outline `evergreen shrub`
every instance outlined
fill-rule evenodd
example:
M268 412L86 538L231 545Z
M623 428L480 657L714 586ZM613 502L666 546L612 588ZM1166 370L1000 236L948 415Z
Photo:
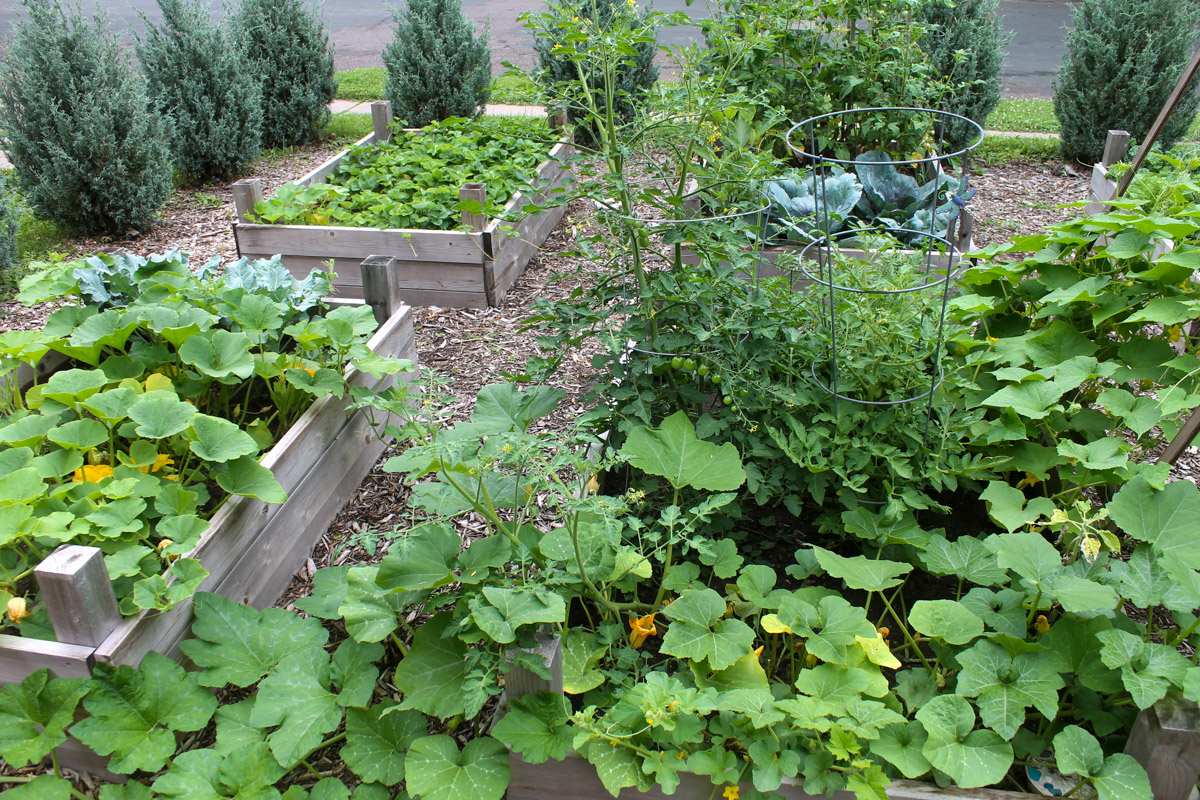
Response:
M410 127L420 127L452 117L474 118L488 100L491 74L490 55L486 33L475 37L473 25L462 12L460 0L409 0L405 7L394 11L395 30L393 39L384 50L383 59L387 71L386 98L391 101L394 115Z
M301 0L242 0L230 20L230 30L237 42L239 52L262 82L262 143L264 147L289 147L311 143L320 137L329 118L328 104L334 99L337 83L334 74L334 60L329 38L318 12Z
M1192 52L1200 10L1196 4L1165 0L1082 0L1073 11L1073 27L1066 37L1066 50L1055 81L1054 109L1061 128L1061 154L1065 158L1093 164L1101 159L1108 129L1124 129L1136 140L1143 140L1178 80ZM1157 140L1168 149L1189 129L1200 102L1194 89L1183 97Z
M577 61L571 57L556 53L555 48L565 36L565 30L557 31L552 28L545 32L549 35L534 37L534 48L539 60L538 80L546 86L564 86L572 83L581 84L581 71L591 89L597 93L596 104L603 109L606 102L603 93L605 68L614 67L613 82L615 93L613 104L616 115L623 120L631 119L636 109L658 80L659 72L653 61L657 47L655 41L638 41L632 45L632 51L620 53L620 61L613 65L594 58ZM649 10L639 7L630 7L625 0L559 0L550 6L550 14L557 20L569 20L575 17L588 22L601 35L619 24L633 25L634 29L645 26ZM574 101L567 109L569 119L574 123L588 115Z
M171 192L173 175L169 146L173 125L153 109L142 74L133 69L108 29L103 16L90 23L76 10L65 10L58 0L23 0L28 17L15 25L0 81L0 143L16 170L17 182L29 205L41 215L57 221L74 234L123 236L130 229L146 231Z
M1000 74L1003 63L1003 50L1012 37L1012 32L1003 30L997 12L998 0L935 0L924 7L924 20L927 30L920 42L936 75L942 76L949 86L935 107L967 118L984 126L988 116L1000 101L1003 84ZM965 123L954 121L944 126L941 133L948 148L957 150L971 143L977 133Z
M175 123L172 148L177 168L189 179L200 184L218 180L229 180L247 172L261 152L263 110L261 80L230 45L228 34L212 21L207 8L198 0L157 0L165 22L156 26L143 15L147 30L136 48L158 111L171 117Z
M17 243L17 237L20 211L10 192L8 182L4 176L0 174L0 288L10 288L16 286L17 272L20 265Z

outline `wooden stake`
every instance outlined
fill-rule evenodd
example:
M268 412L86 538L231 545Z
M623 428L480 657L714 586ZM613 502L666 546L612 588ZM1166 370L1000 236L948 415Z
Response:
M64 545L56 549L33 570L59 643L98 647L122 620L104 561L102 551L94 546Z
M482 183L467 183L460 188L460 201L474 200L480 205L481 213L462 212L462 224L468 227L473 232L482 232L488 225L487 214L482 212L486 205L486 185Z
M561 694L563 690L561 639L557 634L540 633L535 635L538 644L533 648L515 648L509 651L509 656L513 657L520 652L533 653L540 657L550 674L550 680L541 677L515 662L505 680L505 692L509 702L527 695L545 691Z
M1187 800L1200 775L1200 708L1194 703L1177 696L1168 696L1151 707L1141 711L1135 721L1124 751L1140 763L1149 775L1154 800Z
M1129 132L1122 130L1108 130L1101 163L1107 167L1122 160L1128 153L1130 138Z
M361 262L361 272L364 298L366 303L371 306L378 324L383 325L402 304L399 292L398 282L395 278L395 257L373 255Z
M234 183L232 187L236 211L239 222L247 223L251 222L250 216L256 204L264 200L261 180L256 178L240 180Z
M1184 423L1179 431L1159 456L1156 462L1174 465L1185 450L1200 432L1200 408L1196 408Z
M371 111L374 135L374 143L381 144L390 140L391 134L390 126L393 120L392 111L392 105L390 101L376 101L371 103Z

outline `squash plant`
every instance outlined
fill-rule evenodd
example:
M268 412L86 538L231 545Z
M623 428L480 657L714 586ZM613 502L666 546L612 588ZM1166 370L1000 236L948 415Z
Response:
M271 224L308 225L344 225L379 228L453 230L460 224L459 188L466 182L486 183L488 194L486 208L474 209L495 219L514 193L529 186L540 163L546 159L551 138L545 119L494 118L470 121L458 119L439 121L417 131L396 131L387 143L356 146L346 152L338 167L324 182L301 187L291 183L281 186L272 197L255 205L255 220Z
M100 667L93 681L49 680L43 672L0 692L0 756L14 766L41 759L68 730L136 779L100 798L234 796L263 798L388 797L400 786L418 800L500 800L508 781L507 744L533 764L579 752L614 796L623 787L675 789L684 770L757 798L794 779L812 794L848 788L863 800L882 797L888 781L902 776L972 787L1003 784L1013 766L1041 761L1051 745L1058 768L1093 786L1102 800L1149 800L1146 773L1120 750L1134 712L1173 692L1200 699L1200 668L1172 646L1195 637L1198 619L1172 627L1137 622L1129 607L1200 608L1200 559L1181 522L1200 512L1200 489L1185 481L1159 491L1138 478L1120 491L1106 507L1132 551L1127 562L1067 555L1038 531L951 537L915 524L889 525L880 516L847 511L846 526L874 524L876 535L849 548L835 536L804 543L787 563L751 563L730 540L711 537L709 525L747 477L734 447L703 442L682 412L633 431L618 455L594 465L579 449L595 440L531 432L531 425L562 398L558 390L497 385L484 388L470 420L450 428L424 427L419 442L387 466L409 476L423 521L399 531L380 564L334 567L315 574L313 595L296 604L310 615L337 622L348 638L335 643L317 622L278 608L259 612L211 595L198 596L194 637L182 647L201 671L190 674L154 655L140 669ZM540 659L521 650L547 629L561 635L564 695L539 694L516 701L493 727L491 702L514 663L544 672ZM308 794L300 785L308 756L334 746L354 777L321 778ZM640 476L622 496L593 495L592 470L623 466ZM178 750L177 732L197 731L215 718L215 744ZM464 548L453 519L465 513L485 522L486 532ZM28 779L30 791L62 791L64 782L50 774ZM244 688L219 710L203 686ZM167 688L153 695L138 690L150 682ZM81 696L85 717L69 728Z
M320 315L320 298L329 292L330 274L317 272L298 282L277 260L231 263L218 276L216 260L191 273L186 256L175 252L151 257L100 255L48 267L23 280L21 298L31 303L54 298L69 301L50 315L43 330L0 333L3 379L12 388L20 364L33 366L50 350L70 357L70 363L21 395L12 389L0 426L0 458L6 477L0 501L0 602L15 601L4 620L27 636L54 638L30 577L36 563L61 543L88 544L101 548L123 613L167 608L191 594L208 573L189 554L207 527L207 520L227 495L241 495L279 504L287 497L273 475L256 460L300 415L314 398L345 392L342 372L349 364L378 376L405 368L402 362L376 357L365 345L376 325L369 308L342 308Z

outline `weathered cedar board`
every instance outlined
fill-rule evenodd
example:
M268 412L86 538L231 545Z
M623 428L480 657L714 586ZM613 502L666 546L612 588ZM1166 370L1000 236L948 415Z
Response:
M511 780L506 796L508 800L545 800L548 796L562 800L611 800L611 796L604 787L590 763L573 753L561 762L552 760L538 765L527 765L518 754L510 752L509 761ZM950 787L943 789L933 785L910 781L895 781L887 789L889 800L1030 800L1041 796L1029 793ZM719 796L719 787L715 787L707 777L680 772L680 784L669 800L710 800ZM827 800L826 795L812 796L786 778L777 793L787 800ZM646 793L627 788L620 792L617 800L668 800L657 786ZM853 792L839 791L833 795L833 800L854 800Z
M232 497L216 514L191 557L199 558L210 574L199 590L215 591L260 607L273 603L310 552L312 543L325 529L384 448L360 412L348 416L344 400L327 397L316 401L262 460L289 494L288 502L274 506L246 497ZM178 642L186 637L192 617L189 601L163 614L145 612L127 619L96 649L0 635L0 683L17 682L44 665L62 677L88 675L93 661L136 664L151 650L176 655ZM404 307L384 324L368 344L377 353L416 360L410 307ZM372 385L374 378L352 371L346 375L351 385Z
M373 254L396 257L395 276L405 302L411 305L439 305L455 307L484 307L498 304L566 210L562 205L528 217L513 225L495 219L481 232L445 231L328 226L271 225L239 222L233 227L239 255L257 259L281 254L283 264L296 275L306 275L315 267L324 267L330 259L338 276L334 282L336 296L359 299L362 295L359 263ZM569 143L558 143L537 169L536 186L545 187L533 200L543 203L551 190L565 185L571 173L565 163L574 150ZM299 180L298 184L320 183L339 166L348 151L343 151ZM511 218L531 200L519 192L506 203L501 218ZM376 135L370 134L357 144L373 144ZM506 228L516 228L511 237Z

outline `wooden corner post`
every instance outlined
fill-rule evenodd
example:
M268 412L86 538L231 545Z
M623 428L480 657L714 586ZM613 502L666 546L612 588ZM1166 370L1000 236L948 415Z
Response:
M531 653L540 658L550 675L549 680L540 676L518 663L513 663L505 682L505 692L509 702L527 695L545 691L561 694L563 690L561 639L557 634L547 633L535 634L536 646L532 648L515 648L509 651L509 657L513 658L520 652Z
M256 178L238 180L232 185L232 189L238 221L242 223L251 223L250 215L253 211L256 204L264 200L261 180Z
M402 304L395 272L395 257L371 255L360 264L364 300L373 310L377 323L382 326L399 308Z
M1124 159L1128 153L1131 136L1128 131L1120 130L1108 130L1101 163L1107 167Z
M75 545L64 545L57 548L34 569L34 575L44 600L57 640L61 643L98 647L119 624L121 617L101 550L95 547Z
M1195 703L1176 696L1168 696L1151 707L1142 710L1136 719L1125 748L1125 753L1134 757L1148 773L1154 800L1187 800L1200 776L1200 708Z
M389 141L391 136L392 106L391 101L374 101L370 105L374 136L374 143L379 144Z
M485 211L486 203L486 185L482 183L467 183L462 186L459 193L460 201L476 201L480 208L480 214L466 211L462 212L461 220L463 225L468 227L473 232L481 232L487 227L488 221Z

